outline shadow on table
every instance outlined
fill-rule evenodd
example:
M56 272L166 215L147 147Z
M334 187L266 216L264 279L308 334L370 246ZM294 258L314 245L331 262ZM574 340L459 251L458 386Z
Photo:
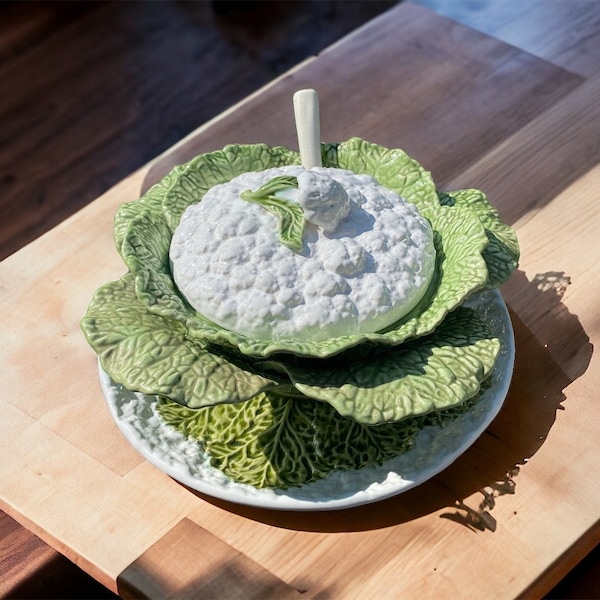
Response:
M190 520L184 518L121 572L116 579L119 596L125 599L136 598L166 599L170 598L193 599L237 599L254 598L279 600L300 598L305 590L296 588L233 547Z
M10 581L0 581L0 597L15 600L39 599L50 600L80 600L84 598L88 600L118 600L118 596L106 588L61 554L57 554L28 575L26 579L18 576L19 583L13 587ZM13 559L23 558L20 554Z
M578 349L577 361L569 364L569 376L555 361L549 350L550 342L541 343L517 315L511 310L516 346L516 359L512 382L507 398L498 416L474 445L450 466L431 480L400 495L371 504L343 510L298 512L272 510L239 505L198 494L212 504L250 519L289 529L325 532L361 531L389 527L447 509L438 516L454 521L475 531L495 531L496 523L492 510L501 495L518 493L518 474L543 444L554 423L558 410L564 410L564 389L587 369L593 349L577 317L569 312L560 299L569 279L556 273L537 276L530 283L523 272L517 271L511 281L511 297L520 297L537 305L536 314L544 313L548 331L559 332L561 344L564 339ZM480 493L473 506L472 495Z

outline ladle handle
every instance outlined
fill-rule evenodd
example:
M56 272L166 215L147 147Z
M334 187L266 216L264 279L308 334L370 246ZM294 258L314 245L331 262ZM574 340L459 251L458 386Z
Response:
M304 89L295 93L293 97L294 110L297 133L302 166L307 169L317 166L322 166L320 135L320 126L319 103L317 94L314 89Z

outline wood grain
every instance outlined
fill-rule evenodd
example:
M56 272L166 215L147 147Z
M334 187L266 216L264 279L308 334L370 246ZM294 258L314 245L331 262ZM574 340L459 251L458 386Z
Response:
M328 2L250 2L237 11L213 11L213 2L29 2L0 4L0 104L0 259L8 255L57 224L205 122L290 68L396 3L392 0L347 3L339 0Z
M447 183L450 188L477 187L483 188L508 222L515 223L520 219L526 218L552 200L573 182L584 175L600 161L600 152L598 124L600 120L600 77L595 77L585 82L523 127L511 137L504 140L484 156ZM520 195L517 203L511 196L514 192L517 188ZM548 166L544 169L535 168L540 162ZM506 185L507 173L513 186Z
M55 550L33 535L4 513L0 512L0 529L1 533L0 556L0 598L20 599L31 598L52 598L64 600L82 598L117 598L115 596Z
M401 147L433 172L438 183L443 189L451 173L460 173L484 154L581 84L582 78L459 25L408 4L403 6L403 35L393 35L398 22L383 15L353 37L353 43L327 49L312 63L310 69L294 72L271 84L260 96L260 101L245 101L231 118L210 124L202 132L179 144L154 166L151 177L159 177L176 164L201 153L221 148L227 143L266 143L297 148L293 119L290 115L290 90L315 86L320 96L323 141L342 141L355 136L390 147ZM342 98L339 93L340 85L353 92ZM372 65L385 65L385 77ZM421 51L424 39L428 41L426 51ZM401 60L406 55L412 56L410 61Z
M34 576L39 569L54 559L59 554L37 538L31 536L13 520L3 513L0 513L0 524L2 531L2 543L0 557L0 566L3 576L0 582L0 597L7 597L14 596L19 584Z
M473 0L469 2L448 2L444 0L412 0L418 4L507 43L568 70L586 77L592 77L600 72L600 21L595 0L529 0L525 2L518 0Z
M230 3L163 4L88 2L40 2L0 3L0 122L0 259L9 255L54 226L194 128L225 109L290 66L321 49L395 3L391 0L379 0L367 3L281 3L245 2L240 11ZM0 538L5 551L0 562L0 596L25 597L85 597L89 593L99 598L103 591L69 561L0 512ZM12 543L18 535L18 552ZM114 597L106 589L104 597Z
M200 592L203 598L226 598L231 600L254 598L279 600L300 598L303 594L281 581L247 557L236 552L228 545L188 519L184 519L120 574L117 580L120 598L181 598L194 597Z

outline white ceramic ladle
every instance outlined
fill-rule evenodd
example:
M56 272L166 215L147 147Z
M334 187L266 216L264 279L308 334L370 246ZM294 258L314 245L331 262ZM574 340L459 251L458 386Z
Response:
M319 103L317 94L314 89L304 89L296 92L293 97L294 112L300 153L302 166L306 169L322 166L320 135L320 126Z

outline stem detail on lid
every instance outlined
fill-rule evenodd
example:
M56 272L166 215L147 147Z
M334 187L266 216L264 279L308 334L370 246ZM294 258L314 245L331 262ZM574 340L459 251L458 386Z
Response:
M304 89L296 92L293 97L293 103L297 134L302 165L306 170L316 167L322 167L322 162L320 136L320 115L318 95L314 89Z

